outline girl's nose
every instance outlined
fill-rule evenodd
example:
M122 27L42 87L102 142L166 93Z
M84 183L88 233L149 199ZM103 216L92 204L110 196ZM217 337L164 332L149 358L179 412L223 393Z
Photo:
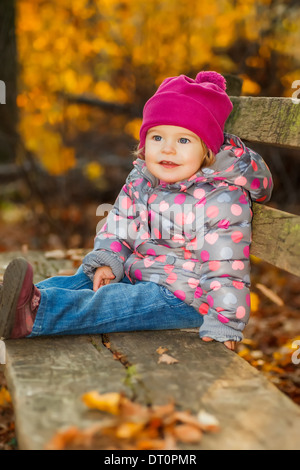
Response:
M174 143L170 141L165 141L163 146L162 151L167 154L174 154L176 151Z

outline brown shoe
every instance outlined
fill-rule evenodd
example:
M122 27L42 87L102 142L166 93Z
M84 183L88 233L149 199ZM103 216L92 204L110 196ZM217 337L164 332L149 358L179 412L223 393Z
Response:
M31 333L39 304L41 295L39 290L33 285L33 270L31 265L23 258L17 258L9 264L5 272L3 282L2 297L0 305L0 337L7 338L21 338L27 336Z

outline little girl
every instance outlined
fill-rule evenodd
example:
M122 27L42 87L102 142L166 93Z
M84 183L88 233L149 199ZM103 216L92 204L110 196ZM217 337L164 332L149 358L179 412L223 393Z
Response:
M267 166L259 155L246 147L238 137L224 133L224 125L232 109L232 104L226 92L226 80L216 72L200 72L194 80L183 75L166 79L146 104L144 108L137 159L102 229L95 238L94 250L85 257L82 265L74 276L53 277L33 286L33 271L31 265L22 258L14 259L5 270L0 313L0 337L9 338L33 337L41 335L92 334L122 331L188 328L199 327L201 340L222 342L230 349L234 349L235 343L243 338L242 332L249 319L250 305L250 273L249 250L251 238L252 201L265 202L270 199L272 188L272 178Z

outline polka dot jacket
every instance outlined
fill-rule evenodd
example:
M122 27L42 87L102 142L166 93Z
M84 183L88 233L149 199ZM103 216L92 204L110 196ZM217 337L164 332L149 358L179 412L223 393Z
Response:
M266 164L258 154L246 147L238 137L224 133L225 139L214 165L204 169L186 180L171 184L157 180L148 170L144 161L137 159L104 225L95 238L94 250L86 256L83 262L83 270L92 280L96 267L109 265L116 277L114 282L120 281L125 273L132 283L138 281L149 281L165 286L177 297L195 308L198 313L204 316L204 321L200 329L200 337L207 336L222 342L227 340L240 341L243 337L242 332L249 319L250 309L250 271L249 250L251 239L252 201L264 203L270 199L273 186L272 177Z

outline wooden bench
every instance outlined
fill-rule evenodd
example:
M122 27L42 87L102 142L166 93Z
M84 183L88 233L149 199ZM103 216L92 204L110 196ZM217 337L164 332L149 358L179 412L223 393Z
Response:
M143 404L165 404L171 399L175 400L176 408L197 413L202 408L216 417L220 423L220 432L216 434L205 434L200 444L182 445L181 449L262 449L300 449L300 408L282 393L259 372L236 354L219 343L202 343L196 330L166 331L121 333L102 336L58 337L6 341L7 355L6 373L15 411L18 443L20 449L42 449L58 430L74 425L84 429L99 420L99 415L87 410L80 398L82 394L94 389L101 393L122 391L128 396ZM226 130L233 133L250 142L259 142L300 149L300 107L287 98L269 98L233 97L234 109ZM254 214L252 254L296 275L300 276L300 216L254 204ZM35 281L56 273L59 266L38 253L28 253L28 259L37 267ZM168 347L168 353L179 361L175 364L158 363L158 355L156 351L159 346ZM7 253L0 256L1 268L16 255ZM61 261L60 267L68 267L68 262Z

